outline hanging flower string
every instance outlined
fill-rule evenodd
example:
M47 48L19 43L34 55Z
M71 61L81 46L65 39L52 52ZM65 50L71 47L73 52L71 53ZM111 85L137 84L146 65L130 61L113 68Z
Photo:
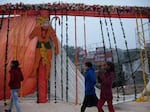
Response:
M109 5L111 6L103 5L87 5L80 3L77 4L73 3L61 3L63 2L56 3L58 2L43 4L24 4L21 2L19 3L13 4L9 3L2 5L0 5L0 13L2 13L2 11L11 10L18 10L22 11L27 10L49 10L53 11L66 10L66 9L70 11L86 11L95 12L93 13L97 12L97 13L102 11L106 9L107 9L112 12L117 14L117 10L119 10L121 14L122 13L129 13L129 12L133 14L135 13L139 13L138 9L139 10L143 13L141 14L146 14L150 15L150 7L143 7L131 6L133 7L129 6L117 6Z

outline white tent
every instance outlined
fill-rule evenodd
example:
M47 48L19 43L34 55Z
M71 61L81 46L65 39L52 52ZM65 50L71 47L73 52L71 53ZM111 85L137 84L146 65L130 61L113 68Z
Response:
M57 99L61 100L66 101L66 86L68 86L68 102L75 102L76 98L76 68L75 66L69 58L68 59L68 68L67 65L66 60L67 56L66 58L66 53L64 49L62 47L62 51L61 53L61 48L59 43L59 48L60 52L56 58L56 67L55 67L55 56L53 55L51 71L50 84L51 82L50 86L51 84L50 90L51 98L54 99L55 95L56 92ZM78 92L78 103L82 103L84 95L84 78L82 74L78 71L78 88L77 86ZM66 73L68 69L68 83L67 85ZM61 66L61 56L62 54L62 59L63 63ZM63 73L61 73L61 69L63 69ZM55 85L55 80L56 82L56 88ZM63 100L62 97L62 92L63 94ZM63 82L63 83L61 83L61 79ZM55 78L55 73L56 72L56 76ZM62 84L63 84L63 88L62 89ZM55 68L56 68L56 70L55 72ZM62 75L62 79L61 78Z

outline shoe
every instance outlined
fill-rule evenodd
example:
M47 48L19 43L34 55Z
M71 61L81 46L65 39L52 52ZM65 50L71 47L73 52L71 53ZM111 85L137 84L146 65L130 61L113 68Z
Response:
M5 109L5 112L11 112L11 110L9 110Z

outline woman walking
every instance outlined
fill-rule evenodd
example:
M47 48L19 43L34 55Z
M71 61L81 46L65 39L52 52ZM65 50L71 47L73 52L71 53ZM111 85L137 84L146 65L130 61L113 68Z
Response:
M98 99L96 95L95 90L96 79L94 75L95 70L91 62L86 62L85 65L85 71L86 69L84 76L85 74L85 94L83 103L81 107L81 112L85 112L86 107L98 106L97 105Z
M100 100L98 102L98 106L97 104L98 108L98 112L104 112L102 111L102 107L106 101L108 105L109 112L115 112L114 109L112 102L113 97L112 92L112 85L114 78L114 64L111 62L107 62L107 63L102 65L101 67L101 71L98 77L98 81L101 85L101 87Z

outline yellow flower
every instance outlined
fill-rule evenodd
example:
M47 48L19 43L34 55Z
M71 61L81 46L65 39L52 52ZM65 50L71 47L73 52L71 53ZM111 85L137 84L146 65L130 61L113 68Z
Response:
M37 17L36 22L37 20L37 23L41 26L43 26L45 22L48 22L50 20L46 17Z
M40 53L41 55L43 64L47 64L48 60L47 61L46 49L44 43L41 43Z

